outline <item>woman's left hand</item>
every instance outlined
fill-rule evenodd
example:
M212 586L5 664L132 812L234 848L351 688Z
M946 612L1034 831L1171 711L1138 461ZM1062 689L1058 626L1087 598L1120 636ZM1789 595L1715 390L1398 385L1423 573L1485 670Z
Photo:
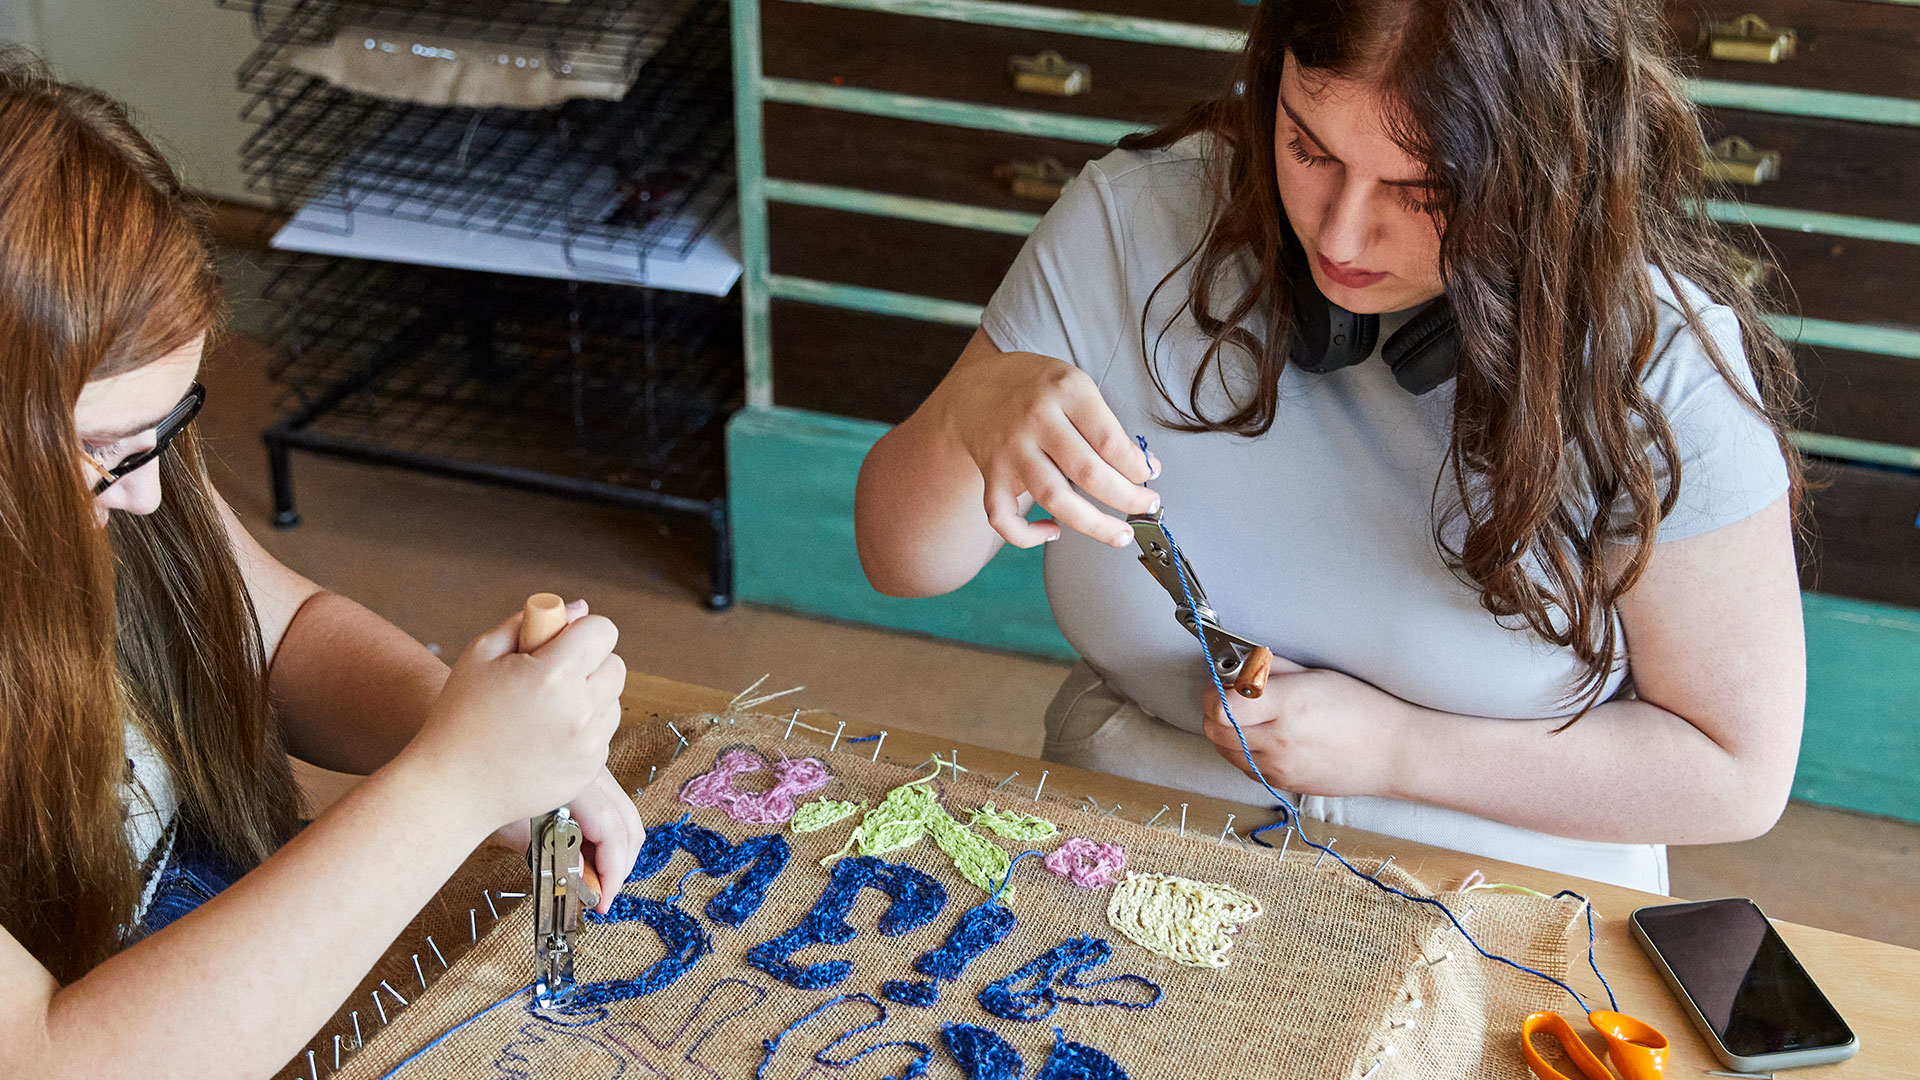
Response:
M1396 730L1411 706L1361 680L1333 670L1307 668L1276 656L1263 694L1257 698L1244 697L1229 686L1226 697L1245 734L1247 747L1269 784L1283 791L1325 796L1385 795L1393 789L1400 743ZM1204 696L1205 733L1221 756L1252 777L1246 756L1211 684Z
M646 835L640 816L632 800L608 771L603 768L597 781L568 804L572 817L579 823L585 842L583 853L586 862L593 867L601 881L601 899L596 909L605 915L631 871ZM504 826L489 838L489 843L523 851L530 845L529 824L525 819Z

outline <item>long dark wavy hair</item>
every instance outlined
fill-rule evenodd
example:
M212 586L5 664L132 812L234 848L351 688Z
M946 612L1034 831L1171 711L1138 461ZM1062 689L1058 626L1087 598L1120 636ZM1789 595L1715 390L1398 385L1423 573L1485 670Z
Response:
M1311 76L1369 79L1396 108L1387 129L1435 180L1433 217L1441 229L1440 270L1461 334L1448 471L1435 481L1437 506L1449 473L1454 497L1436 518L1435 541L1453 572L1478 590L1484 609L1574 653L1583 669L1565 700L1590 709L1623 654L1615 606L1643 573L1659 523L1673 507L1682 469L1671 428L1640 380L1658 347L1655 273L1684 299L1682 278L1734 312L1759 397L1749 395L1686 300L1686 320L1724 378L1774 429L1788 464L1795 507L1802 486L1800 460L1784 434L1798 389L1789 352L1759 316L1752 288L1735 270L1723 229L1687 208L1703 197L1704 142L1696 111L1685 95L1656 4L1634 0L1263 0L1243 57L1236 92L1200 104L1159 130L1122 141L1126 149L1163 148L1197 132L1209 134L1213 207L1203 238L1160 285L1191 264L1190 293L1167 322L1187 312L1211 340L1181 396L1165 384L1154 347L1148 362L1178 430L1261 435L1271 427L1295 322L1281 251L1292 236L1278 196L1275 159L1276 110L1284 60L1290 54ZM1250 375L1254 391L1215 416L1201 408L1201 389L1231 365Z
M126 942L143 882L126 830L127 724L138 724L173 774L182 820L243 866L264 859L297 826L297 793L270 709L258 624L190 428L160 460L165 500L150 516L115 514L110 528L98 528L73 410L86 382L139 368L218 326L224 308L198 214L174 173L115 103L97 92L60 84L16 56L0 54L0 480L0 886L0 923L63 983L77 978Z

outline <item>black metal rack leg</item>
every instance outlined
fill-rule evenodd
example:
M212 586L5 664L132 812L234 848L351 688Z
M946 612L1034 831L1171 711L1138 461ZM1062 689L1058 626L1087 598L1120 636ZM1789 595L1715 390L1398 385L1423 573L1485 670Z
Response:
M262 434L268 453L274 511L271 522L276 529L291 528L300 524L301 518L295 507L290 467L290 449L277 427Z
M730 523L725 499L716 499L709 517L712 534L712 544L709 557L709 591L708 606L715 611L729 610L733 605L733 571Z

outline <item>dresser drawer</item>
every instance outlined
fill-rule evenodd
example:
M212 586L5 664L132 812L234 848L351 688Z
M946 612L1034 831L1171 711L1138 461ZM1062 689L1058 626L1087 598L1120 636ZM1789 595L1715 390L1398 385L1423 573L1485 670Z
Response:
M1846 322L1920 325L1920 245L1869 240L1777 229L1760 229L1756 245L1753 233L1736 229L1735 241L1752 255L1773 265L1762 287L1763 302L1772 310L1797 313L1809 317Z
M1026 237L1000 233L814 207L774 203L769 206L771 266L772 273L985 305L1019 251Z
M1051 201L1016 195L1006 173L1011 165L1051 159L1060 163L1068 175L1077 175L1084 162L1104 155L1111 147L1098 144L1001 133L771 102L764 108L766 173L771 177L957 202L986 207L1044 213Z
M1162 21L1245 30L1250 28L1256 5L1238 0L1048 0L1048 7L1150 19Z
M1807 590L1920 608L1920 528L1915 525L1920 512L1920 476L1903 472L1827 462L1809 462L1809 480L1830 485L1808 493L1812 534L1811 550L1802 552L1801 582Z
M773 388L775 404L831 414L894 423L903 420L927 397L961 353L974 331L970 328L777 299L771 305L771 341L776 359Z
M773 0L762 7L765 74L778 77L997 106L1158 124L1175 117L1191 103L1226 92L1238 54L830 7L787 0ZM1017 57L1031 61L1049 52L1078 70L1071 77L1031 78L1017 86L1011 66Z
M1746 141L1757 151L1779 153L1773 175L1756 185L1725 183L1716 185L1715 195L1758 204L1899 221L1920 222L1920 128L1803 117L1733 109L1704 108L1703 127L1709 145L1733 136ZM1920 54L1911 62L1920 67Z
M1920 448L1920 359L1821 347L1794 346L1795 359L1807 409L1796 425L1806 431Z
M1895 97L1920 98L1920 7L1858 0L1678 0L1668 5L1668 23L1691 73L1712 79L1802 87ZM1733 21L1751 14L1778 30L1794 32L1792 55L1781 52L1776 61L1714 59L1706 28L1712 23ZM1744 49L1728 41L1733 50L1766 53L1757 41Z

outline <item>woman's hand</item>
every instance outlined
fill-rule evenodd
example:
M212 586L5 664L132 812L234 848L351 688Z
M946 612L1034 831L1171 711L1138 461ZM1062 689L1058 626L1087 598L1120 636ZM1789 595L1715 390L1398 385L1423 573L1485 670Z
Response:
M631 870L647 835L635 805L608 770L603 767L599 775L588 788L567 804L573 818L580 826L585 840L583 857L599 876L601 883L601 898L596 910L606 914ZM530 844L530 825L528 819L516 819L493 833L488 843L524 853Z
M619 631L601 616L580 617L532 654L515 652L519 614L479 638L461 656L424 725L394 763L440 788L450 812L475 814L488 830L553 809L580 795L604 775L609 741L618 727L626 668L613 651ZM604 821L599 824L604 839L615 837L617 831Z
M1363 681L1333 670L1306 668L1276 656L1263 695L1247 699L1229 686L1226 697L1246 737L1247 747L1270 785L1283 791L1325 796L1386 795L1393 791L1401 742L1397 732L1411 705ZM1239 740L1210 684L1204 699L1204 732L1221 756L1252 777Z
M1058 538L1064 525L1117 548L1132 543L1131 529L1073 490L1074 485L1096 500L1124 513L1148 513L1158 507L1158 496L1141 485L1158 474L1104 402L1093 380L1073 365L1046 356L969 347L925 405L927 416L972 459L985 483L984 507L988 523L1004 541L1025 549ZM1025 516L1028 497L1050 513L1054 521L1029 522Z

